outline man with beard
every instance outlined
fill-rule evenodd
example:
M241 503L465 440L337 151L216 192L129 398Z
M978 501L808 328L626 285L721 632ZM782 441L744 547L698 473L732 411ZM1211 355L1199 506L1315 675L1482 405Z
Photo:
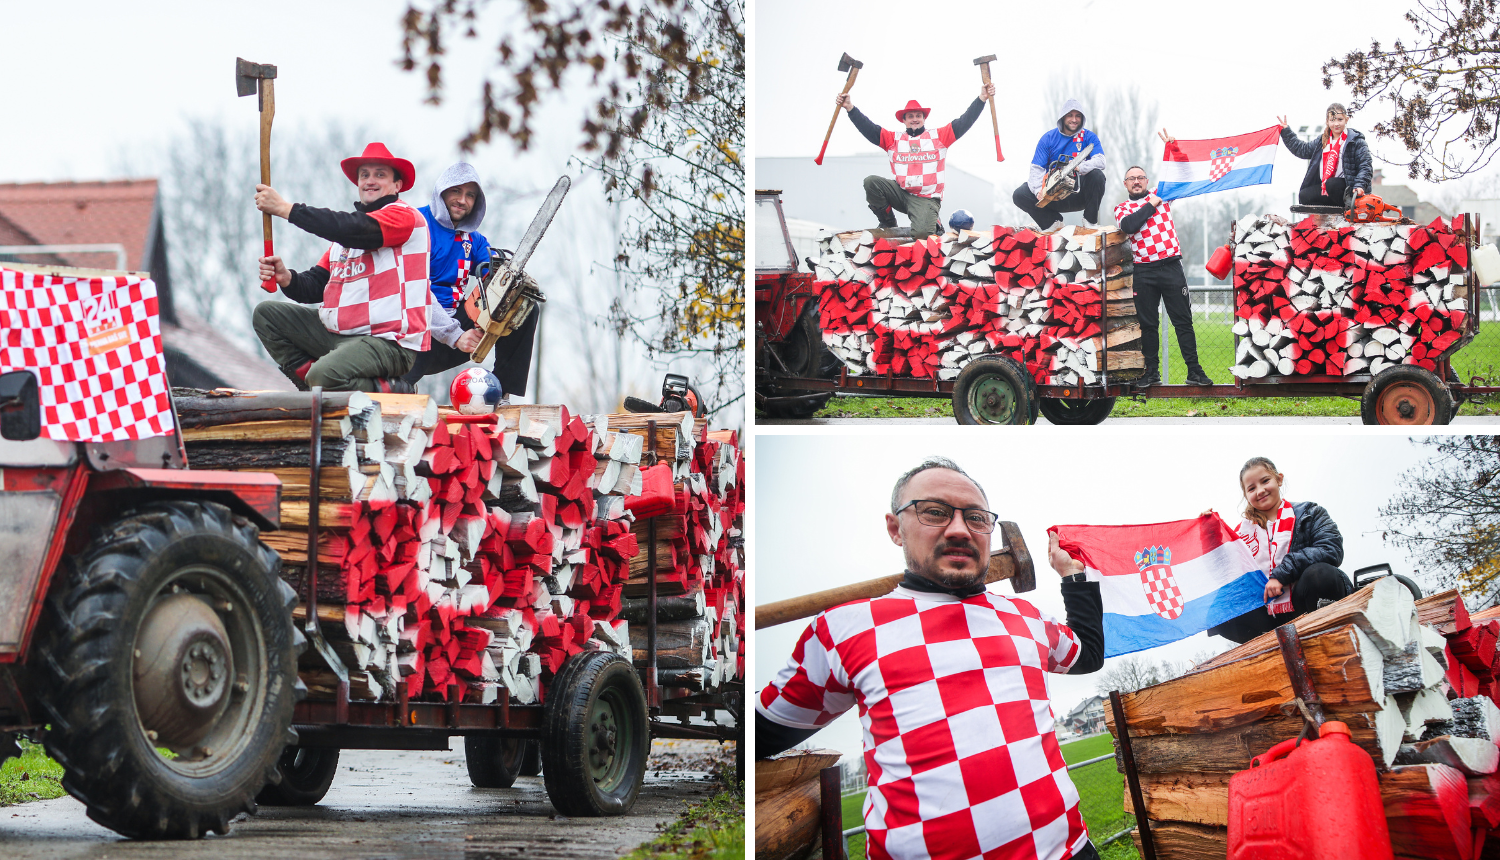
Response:
M1013 192L1013 203L1035 220L1039 229L1046 231L1063 222L1063 213L1082 211L1086 226L1096 228L1105 188L1105 173L1106 163L1102 143L1092 130L1085 128L1085 117L1080 103L1074 99L1067 99L1063 106L1055 128L1044 133L1038 141L1029 170L1028 180ZM1044 184L1049 171L1065 165L1087 147L1093 147L1071 178L1075 185L1075 192L1042 206Z
M1060 754L1043 672L1083 674L1102 667L1104 646L1099 585L1086 581L1082 566L1050 539L1049 562L1061 577L1067 624L1045 617L1027 602L987 591L983 583L997 515L987 509L985 491L952 461L931 457L898 479L886 523L892 541L903 549L907 569L900 585L887 596L844 604L818 615L799 641L787 666L761 692L756 703L757 756L767 757L796 745L851 707L859 706L869 784L864 810L869 858L1097 858L1079 811L1079 797Z
M1198 359L1189 292L1181 261L1181 250L1171 213L1171 205L1148 190L1146 171L1140 166L1132 166L1126 172L1123 182L1130 198L1115 207L1114 214L1121 230L1129 236L1134 264L1134 299L1141 326L1146 373L1136 383L1141 386L1157 385L1161 380L1159 370L1158 302L1164 303L1170 320L1176 332L1179 348L1188 370L1186 382L1193 385L1212 385L1213 381L1202 369ZM1174 139L1163 128L1160 135L1166 143Z

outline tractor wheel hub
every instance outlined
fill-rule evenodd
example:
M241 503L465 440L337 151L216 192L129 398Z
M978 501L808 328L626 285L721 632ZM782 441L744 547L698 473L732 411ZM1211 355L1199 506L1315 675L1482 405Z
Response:
M227 699L232 665L232 653L224 625L207 601L181 592L158 601L148 611L137 638L133 677L137 710L144 730L156 732L157 742L173 748L195 745L207 735Z

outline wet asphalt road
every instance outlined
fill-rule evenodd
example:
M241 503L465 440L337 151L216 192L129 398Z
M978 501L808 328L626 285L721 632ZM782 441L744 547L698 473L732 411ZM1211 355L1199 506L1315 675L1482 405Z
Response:
M546 797L542 777L521 777L511 789L476 789L468 782L461 739L447 752L345 751L329 795L316 807L262 807L256 816L235 821L228 836L189 842L131 842L87 819L83 806L70 797L0 808L0 856L8 860L45 860L215 857L239 860L347 858L450 858L454 860L572 860L576 858L613 858L654 837L660 824L673 820L686 804L704 799L718 787L706 771L668 768L704 767L719 745L710 742L655 741L651 769L632 813L626 817L558 819ZM725 746L732 767L733 746Z

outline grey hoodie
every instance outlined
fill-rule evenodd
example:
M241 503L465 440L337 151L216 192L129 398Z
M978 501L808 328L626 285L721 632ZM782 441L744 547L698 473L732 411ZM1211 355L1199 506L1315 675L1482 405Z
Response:
M470 232L477 230L482 223L486 213L486 200L481 184L473 210L458 224L452 223L448 210L441 197L443 191L470 182L480 185L479 175L469 163L459 162L448 167L440 176L434 185L430 205L431 211L436 221L446 228L459 231Z
M1067 135L1064 125L1064 119L1068 113L1076 110L1085 118L1079 129L1086 127L1087 117L1079 100L1068 98L1064 103L1057 119L1057 128L1060 133ZM1046 169L1036 165L1031 165L1028 180L1028 186L1034 195L1041 192L1046 176ZM1084 160L1079 166L1076 175L1080 176L1091 171L1105 169L1105 154L1097 153Z

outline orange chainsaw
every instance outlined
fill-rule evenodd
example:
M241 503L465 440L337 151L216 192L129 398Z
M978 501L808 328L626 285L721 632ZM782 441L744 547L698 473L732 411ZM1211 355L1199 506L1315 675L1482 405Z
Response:
M1403 213L1399 207L1385 203L1382 198L1373 194L1364 194L1357 199L1350 208L1347 214L1347 219L1352 223L1395 223L1403 220Z

